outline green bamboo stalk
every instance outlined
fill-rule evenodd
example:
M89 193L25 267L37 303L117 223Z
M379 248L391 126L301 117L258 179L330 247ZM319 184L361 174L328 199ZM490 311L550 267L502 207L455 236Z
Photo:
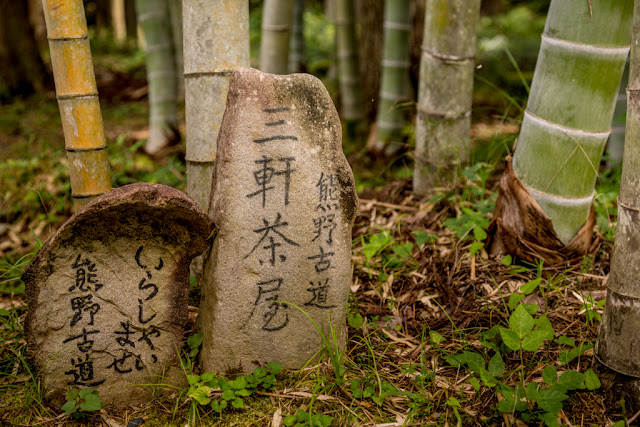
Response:
M288 74L288 64L290 37L291 28L293 16L293 0L265 0L263 7L261 43L260 52L260 69L264 72L275 74Z
M168 0L169 10L169 15L171 23L171 30L175 57L176 73L176 97L178 102L184 102L184 66L183 43L183 29L182 6L182 2L177 0Z
M99 195L109 191L111 187L107 148L92 61L83 4L81 0L62 2L54 0L43 0L43 6L51 55L51 60L65 140L74 208L77 209Z
M384 44L382 64L382 75L377 116L377 140L375 146L376 152L383 152L387 155L393 155L403 146L402 129L404 125L405 112L399 104L408 101L407 96L409 82L410 50L409 40L411 29L411 0L386 0L384 12Z
M476 28L479 16L480 0L427 0L423 43L421 59L416 127L416 144L413 186L415 194L424 195L436 185L450 183L455 180L456 172L459 165L468 163L470 151L470 121L476 46Z
M600 361L613 370L629 376L640 377L640 358L638 358L640 325L640 265L638 255L640 236L640 147L637 143L640 137L640 0L636 0L633 27L629 79L627 91L628 97L625 147L622 168L622 174L618 204L618 222L610 274L607 284L608 288L606 302L595 350L596 355Z
M290 41L288 69L289 73L294 73L301 72L304 66L304 52L305 48L304 37L304 20L305 0L294 0L293 13L293 22L290 37Z
M169 16L169 0L136 0L136 10L139 24L145 37L145 53L147 76L149 91L149 137L145 145L145 151L153 155L180 137L177 129L176 68Z
M360 76L355 21L355 6L353 0L334 0L333 4L336 29L338 67L342 110L342 118L348 121L355 121L363 118L363 112L361 95Z
M230 74L237 67L248 67L250 63L249 38L249 9L248 0L183 0L183 7L185 100L186 129L187 192L203 209L208 210L213 168L216 155L216 142L226 103Z
M586 222L591 208L598 166L609 134L619 86L629 46L633 0L593 0L586 2L579 0L553 0L551 3L527 106L513 159L513 170L551 220L557 236L566 246Z

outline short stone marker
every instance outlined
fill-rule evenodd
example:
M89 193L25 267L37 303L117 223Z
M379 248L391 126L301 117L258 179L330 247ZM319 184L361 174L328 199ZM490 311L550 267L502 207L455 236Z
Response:
M331 330L338 335L338 346L344 346L346 337L345 311L351 276L351 232L358 202L352 173L343 153L339 118L329 95L320 80L310 75L277 76L239 67L231 76L227 105L219 136L209 212L217 232L210 254L206 260L198 325L204 336L201 357L204 371L221 373L238 368L248 372L271 361L281 362L285 367L301 367L324 347L321 335L305 313L313 319L331 343Z
M211 230L211 222L204 212L182 192L163 185L142 183L121 187L100 196L70 218L40 250L23 275L26 287L29 309L26 321L26 332L29 354L42 377L47 401L58 406L64 403L66 390L72 387L97 389L103 403L119 406L149 400L153 397L148 389L135 385L162 382L161 376L171 376L170 369L177 364L180 345L188 315L189 261L206 248L206 239Z

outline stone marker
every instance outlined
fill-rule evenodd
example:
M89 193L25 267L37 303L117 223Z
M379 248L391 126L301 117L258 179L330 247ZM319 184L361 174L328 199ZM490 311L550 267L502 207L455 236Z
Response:
M71 217L40 250L23 275L26 287L29 309L25 325L29 354L43 380L47 401L58 407L65 402L65 391L72 387L91 387L99 391L101 400L106 404L125 405L152 399L150 390L135 385L168 381L157 376L167 376L170 367L176 365L188 315L189 260L204 250L211 230L211 222L204 212L182 192L163 185L139 183L125 186L111 191L97 198Z
M345 309L351 278L351 231L358 203L353 176L342 150L340 120L329 95L318 78L302 74L278 76L239 67L231 76L227 105L219 136L209 212L218 231L206 261L198 325L204 336L201 355L204 372L223 372L236 368L249 371L270 361L278 361L290 368L301 367L323 348L321 336L302 309L325 331L327 339L331 341L330 326L338 336L338 345L343 346L346 338Z

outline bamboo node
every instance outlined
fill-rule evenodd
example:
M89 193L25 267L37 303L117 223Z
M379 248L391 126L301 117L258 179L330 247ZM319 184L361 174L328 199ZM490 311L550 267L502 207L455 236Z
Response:
M436 52L423 45L421 47L421 51L436 59L438 59L446 62L450 62L457 63L469 61L475 61L475 55L463 56L450 55Z

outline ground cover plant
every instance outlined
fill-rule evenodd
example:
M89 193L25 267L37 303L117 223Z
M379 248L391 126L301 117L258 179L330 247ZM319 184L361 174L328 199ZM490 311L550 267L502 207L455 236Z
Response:
M39 246L71 215L71 202L61 126L52 91L0 106L0 365L0 424L5 425L185 425L267 425L282 426L377 425L627 425L639 416L616 382L617 378L594 361L593 349L604 303L615 224L619 169L601 171L597 191L598 236L593 253L574 266L562 268L522 263L509 256L490 259L484 245L497 195L497 180L514 140L520 111L504 96L488 104L486 86L477 95L476 102L487 109L474 109L475 163L459 172L458 183L418 199L411 192L410 159L378 160L367 158L360 141L344 141L355 174L361 203L353 232L353 276L347 321L348 347L298 371L285 371L275 362L254 371L222 376L197 370L201 336L189 331L182 349L183 383L166 382L151 389L157 397L150 403L115 411L104 408L98 394L90 389L69 389L64 407L47 408L38 374L30 364L24 339L25 295L21 275ZM98 45L95 63L109 146L113 187L139 181L157 182L185 189L184 144L178 144L154 159L142 152L146 131L147 106L141 95L145 86L141 55L125 49L113 60L113 49ZM197 281L192 282L190 318L195 321L199 291ZM497 35L479 36L493 56ZM504 25L518 17L513 13L501 18Z

